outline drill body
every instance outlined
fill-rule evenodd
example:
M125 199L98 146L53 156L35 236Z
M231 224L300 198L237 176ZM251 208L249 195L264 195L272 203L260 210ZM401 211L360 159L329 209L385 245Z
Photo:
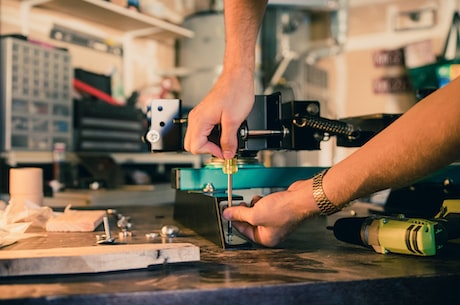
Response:
M370 217L352 218L346 218L338 219L334 225L333 229L335 237L339 240L355 244L367 246L382 254L393 253L423 256L431 256L435 255L444 247L448 240L448 233L443 220L430 220L418 218L391 217L383 216L368 216Z

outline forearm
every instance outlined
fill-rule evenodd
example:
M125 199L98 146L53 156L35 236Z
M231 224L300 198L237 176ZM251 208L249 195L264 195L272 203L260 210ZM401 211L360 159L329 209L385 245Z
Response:
M224 5L225 31L226 43L224 61L224 71L229 70L242 70L250 72L252 74L254 70L255 60L255 48L258 32L265 10L267 4L267 0L225 0Z
M422 177L455 161L460 155L460 77L442 89L435 92L414 106L391 125L350 156L331 168L323 180L323 188L325 193L332 202L339 205L368 194L384 189L404 186Z

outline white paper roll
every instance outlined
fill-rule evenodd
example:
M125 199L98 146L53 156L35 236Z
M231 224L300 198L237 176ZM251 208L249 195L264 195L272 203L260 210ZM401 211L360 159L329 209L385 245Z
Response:
M44 199L43 194L32 194L20 195L14 194L16 195L10 195L9 202L9 204L13 204L17 207L23 207L24 211L25 210L27 209L24 207L30 206L30 202L39 206L43 206Z
M41 168L29 167L23 168L14 168L10 169L9 186L9 190L10 196L17 195L39 195L43 196L43 171Z

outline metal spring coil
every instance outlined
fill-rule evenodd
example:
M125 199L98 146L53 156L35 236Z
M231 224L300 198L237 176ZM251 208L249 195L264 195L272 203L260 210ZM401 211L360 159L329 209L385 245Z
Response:
M356 139L359 135L359 130L356 130L353 125L343 122L335 120L331 120L319 117L307 116L305 117L295 117L293 120L293 124L299 127L309 127L321 131L328 133L331 135L340 135L348 137L350 139Z

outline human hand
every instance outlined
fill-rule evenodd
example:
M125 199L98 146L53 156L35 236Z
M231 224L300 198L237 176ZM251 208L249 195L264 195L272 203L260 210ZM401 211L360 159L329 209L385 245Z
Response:
M312 193L312 179L295 182L285 191L270 194L264 197L255 196L250 203L250 207L244 206L239 206L227 208L223 211L223 215L227 220L231 221L234 228L251 240L257 243L265 246L272 247L280 243L290 233L295 230L302 221L315 214L319 214L320 211L315 202Z
M239 72L233 71L227 73L223 72L207 96L194 108L190 112L188 116L188 124L184 141L184 149L195 154L202 154L209 153L219 158L228 159L233 158L237 150L237 133L241 124L247 117L252 108L254 101L254 82L252 70L247 70L243 69ZM220 146L214 143L209 141L208 137L214 127L221 123L221 131Z

